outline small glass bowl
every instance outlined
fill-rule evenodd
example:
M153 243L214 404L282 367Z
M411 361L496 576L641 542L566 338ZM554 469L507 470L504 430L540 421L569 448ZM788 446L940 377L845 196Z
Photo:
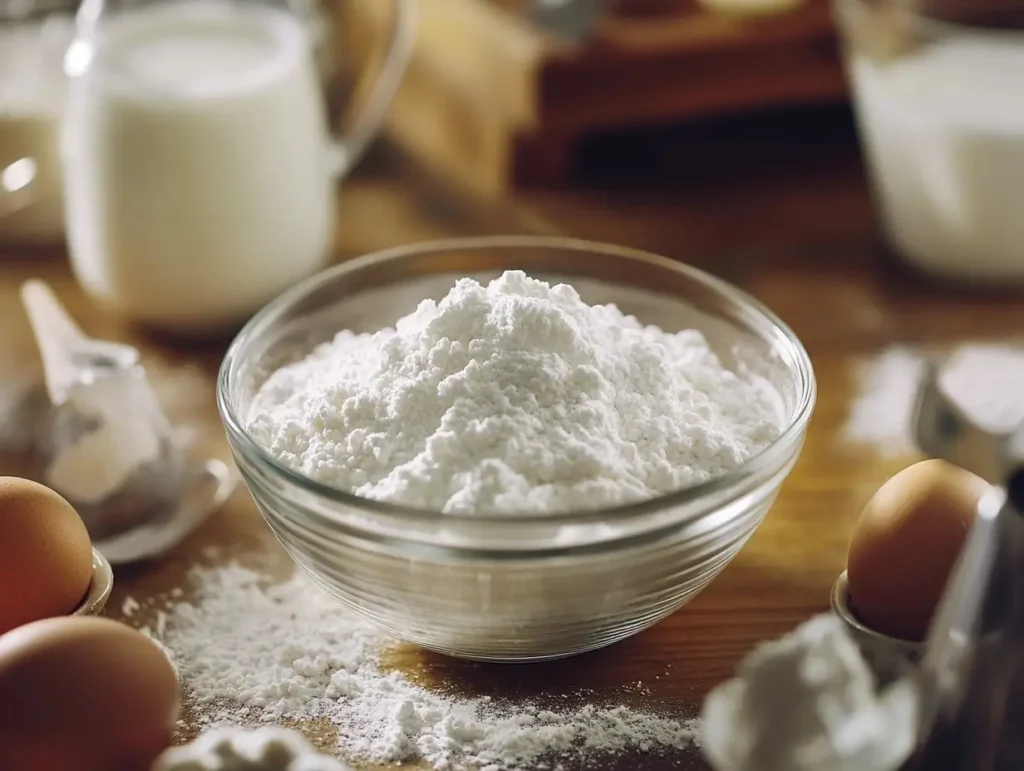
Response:
M99 616L105 608L113 587L113 573L110 563L99 551L92 548L92 578L86 595L80 604L72 614L76 616Z
M907 673L919 663L925 652L925 644L893 637L877 631L867 626L856 617L850 602L848 587L847 572L843 571L833 586L830 601L831 608L844 624L857 644L881 686L885 686Z
M800 453L817 391L809 356L792 332L760 303L728 284L689 266L632 249L557 238L508 236L461 239L400 247L341 264L305 281L266 306L241 331L226 354L218 381L218 405L235 460L263 516L293 558L326 592L391 635L448 655L487 661L526 661L558 658L609 645L654 624L692 599L730 562L762 520ZM646 501L603 510L514 516L456 515L366 499L315 482L274 460L244 429L253 394L274 370L301 357L342 328L368 333L392 325L425 298L441 299L459 277L490 280L508 269L520 269L537 278L571 283L589 304L615 302L623 311L669 331L699 328L727 366L763 377L778 390L783 432L771 446L738 469L706 483Z

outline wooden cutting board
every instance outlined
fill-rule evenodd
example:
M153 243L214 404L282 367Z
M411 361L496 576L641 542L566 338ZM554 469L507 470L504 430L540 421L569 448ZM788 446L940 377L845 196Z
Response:
M587 134L631 127L656 125L764 108L843 100L845 90L828 0L804 0L791 10L772 16L744 17L707 10L694 0L625 0L613 4L586 43L573 46L532 25L520 10L523 0L420 0L420 22L413 58L388 119L387 129L398 143L439 174L478 194L500 195L522 187L565 183L571 176L574 145ZM343 0L338 7L339 32L364 81L379 60L393 4L382 0Z

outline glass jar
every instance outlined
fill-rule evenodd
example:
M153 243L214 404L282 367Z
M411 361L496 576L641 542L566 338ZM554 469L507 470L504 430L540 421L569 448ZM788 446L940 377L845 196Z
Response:
M63 57L73 33L73 14L77 3L53 0L0 0L0 244L42 244L59 242L63 236L62 190L59 151L59 127L64 104L66 80L63 70Z
M897 0L835 0L836 19L844 44L846 66L876 206L886 239L894 251L909 264L925 272L962 281L995 282L1024 279L1024 199L1020 189L1024 169L1024 0L925 0L910 4Z

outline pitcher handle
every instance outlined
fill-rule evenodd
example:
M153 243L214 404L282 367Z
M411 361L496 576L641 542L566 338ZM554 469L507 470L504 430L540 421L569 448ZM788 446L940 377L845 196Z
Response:
M38 175L37 163L33 157L23 157L0 167L0 218L10 215L32 203L37 198L35 182Z
M340 178L350 171L365 152L373 138L380 128L392 101L401 83L404 73L413 53L418 22L419 0L392 0L394 10L388 38L388 48L379 74L366 103L346 133L336 138L332 146L331 173L336 178Z

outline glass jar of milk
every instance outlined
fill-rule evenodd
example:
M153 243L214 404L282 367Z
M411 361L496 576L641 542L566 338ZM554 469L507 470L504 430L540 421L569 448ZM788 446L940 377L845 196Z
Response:
M395 0L394 30L375 95L346 138L332 140L307 26L292 12L290 0L84 0L76 18L76 36L64 61L70 84L62 141L68 245L73 271L87 293L114 313L145 325L181 333L209 333L237 324L272 297L329 262L333 238L336 180L351 168L378 126L410 53L414 26L412 0Z
M836 0L836 17L843 38L848 76L877 209L888 244L909 264L938 276L976 282L1024 280L1024 25L1024 0L922 0L918 4L895 0Z

